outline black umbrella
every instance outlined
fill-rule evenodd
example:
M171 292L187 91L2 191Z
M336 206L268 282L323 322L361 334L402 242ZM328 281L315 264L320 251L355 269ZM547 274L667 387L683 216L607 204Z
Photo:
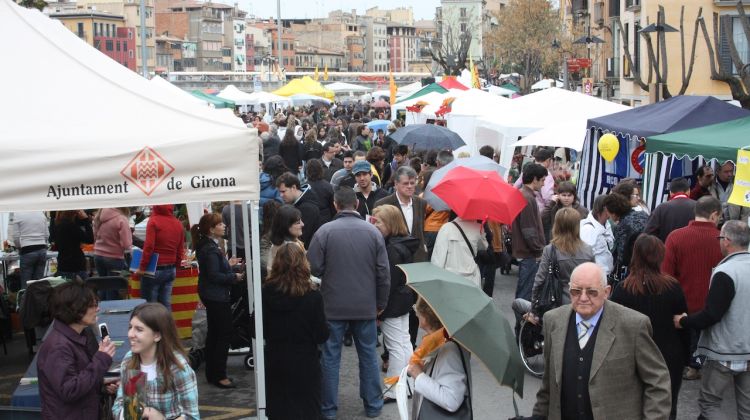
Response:
M399 144L404 144L412 147L414 151L433 150L454 150L466 144L462 138L456 133L444 127L432 124L414 124L398 129L395 133L391 134L391 138Z

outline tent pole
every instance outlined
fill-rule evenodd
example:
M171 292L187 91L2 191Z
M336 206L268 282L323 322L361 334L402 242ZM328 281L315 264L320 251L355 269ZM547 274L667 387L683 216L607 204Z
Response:
M253 355L255 364L256 404L256 416L258 420L266 420L266 402L264 349L263 316L261 286L260 261L259 232L259 222L258 218L259 208L259 201L254 200L251 202L253 216L251 222L252 233L250 236L249 219L247 205L242 206L243 223L245 243L251 243L252 257L252 288L248 286L248 303L251 314L252 312L254 303L255 315L255 329L256 337Z

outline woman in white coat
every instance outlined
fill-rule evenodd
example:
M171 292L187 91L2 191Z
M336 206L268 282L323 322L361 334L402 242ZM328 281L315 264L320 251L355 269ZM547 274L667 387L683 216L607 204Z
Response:
M474 259L478 252L487 249L487 242L481 230L481 224L476 221L472 221L456 218L451 222L444 224L439 231L435 243L431 260L433 264L468 279L481 288L481 272Z
M412 403L412 420L435 420L436 413L440 413L439 418L467 418L467 411L472 412L470 393L471 380L470 365L470 353L454 341L447 341L429 356L427 361L423 366L413 363L409 364L407 371L408 375L414 379L414 397ZM438 318L426 302L420 298L416 304L416 312L419 319L419 325L428 335L444 327ZM426 407L427 403L440 408Z

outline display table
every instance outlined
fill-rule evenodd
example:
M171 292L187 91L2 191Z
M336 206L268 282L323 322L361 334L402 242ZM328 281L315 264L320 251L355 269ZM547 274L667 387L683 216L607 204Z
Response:
M130 312L137 306L146 302L141 299L102 301L99 304L99 311L97 317L97 323L107 323L110 335L112 341L123 341L122 345L116 347L116 351L113 360L113 367L119 367L119 364L130 349L130 345L127 335L130 317ZM25 385L19 385L12 395L11 402L11 406L16 407L28 407L41 408L39 393L39 388L37 382ZM33 359L22 379L38 377L37 366L38 353Z
M198 293L198 268L188 268L186 269L177 269L176 276L172 290L172 312L178 331L179 337L182 339L190 338L192 334L192 319L196 309L199 300ZM140 290L140 280L131 275L129 282L129 296L132 298L141 297Z

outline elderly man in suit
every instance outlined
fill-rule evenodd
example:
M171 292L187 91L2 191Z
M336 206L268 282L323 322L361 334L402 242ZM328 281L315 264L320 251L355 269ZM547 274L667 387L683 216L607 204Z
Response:
M415 195L417 172L409 166L403 166L396 169L394 181L395 192L392 194L379 200L375 203L375 207L386 204L393 205L400 209L405 221L411 236L420 240L419 246L414 255L414 262L423 262L428 261L424 237L424 223L426 211L426 202L421 198Z
M671 400L670 380L667 368L660 352L652 339L652 328L648 317L608 300L610 290L603 272L595 263L583 263L572 272L570 283L571 304L550 311L544 315L543 333L545 337L544 358L546 367L533 412L535 418L545 418L551 420L595 420L615 417L619 419L669 419Z

